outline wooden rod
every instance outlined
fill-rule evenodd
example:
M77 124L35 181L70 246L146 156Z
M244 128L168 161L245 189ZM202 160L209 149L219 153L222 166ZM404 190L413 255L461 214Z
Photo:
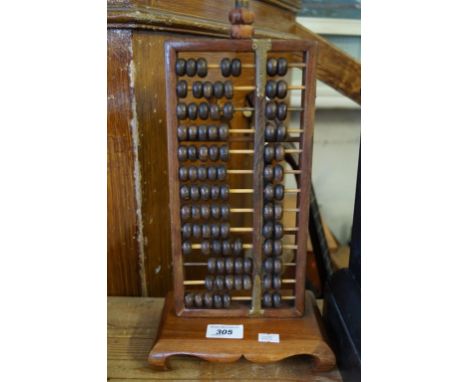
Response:
M288 244L284 244L283 247L283 249L296 249L298 248L297 245ZM195 243L191 245L192 250L193 249L201 249L201 244L200 244ZM243 245L243 249L249 249L253 248L252 244L250 243L246 243L244 244Z
M247 193L253 193L254 191L254 189L230 189L229 192L230 193L236 194ZM284 189L285 193L300 193L301 191L301 189Z
M250 227L231 227L230 230L230 232L252 232L254 228ZM296 232L299 230L298 227L287 227L283 229L285 230L284 231L292 232Z
M184 266L206 266L209 264L206 262L186 262L185 261ZM293 263L284 263L283 266L294 266L297 264Z
M206 281L202 280L186 280L182 283L185 285L204 285ZM283 279L282 282L284 284L292 284L296 283L296 280L294 279Z
M252 149L230 149L229 152L231 154L254 154L254 150ZM302 149L284 149L285 153L302 153Z
M251 301L251 296L232 296L231 299L233 301ZM282 296L281 299L284 300L294 300L295 298L295 296Z
M235 106L234 111L237 112L254 111L255 111L255 108L251 107L236 107ZM289 107L288 106L287 111L302 111L305 110L301 107Z
M242 133L255 134L255 129L251 128L249 129L229 129L229 133ZM301 133L305 131L302 129L287 129L287 132L290 133Z
M253 213L255 209L251 208L231 208L230 211L232 213ZM301 211L297 208L284 208L283 211L286 212L298 212Z
M229 170L228 168L227 173L228 174L253 174L253 170L234 169ZM284 173L287 174L301 174L301 170L285 170Z
M252 85L240 85L236 86L233 86L233 90L238 91L252 91L256 90L256 87ZM305 86L301 85L291 85L286 89L291 90L304 90L305 88ZM187 89L192 92L193 88L192 86L191 86L187 86Z
M305 68L306 64L301 62L290 62L292 63L288 63L288 67L293 68ZM219 63L211 63L207 65L207 67L213 69L220 68L220 67ZM255 64L251 63L243 63L242 66L242 68L255 68Z

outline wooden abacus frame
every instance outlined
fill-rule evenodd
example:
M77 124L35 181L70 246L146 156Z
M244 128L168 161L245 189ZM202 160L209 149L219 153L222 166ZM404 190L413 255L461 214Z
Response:
M311 178L313 126L314 120L315 94L316 43L302 40L254 40L210 40L168 41L165 45L165 55L166 75L169 172L169 184L171 227L175 311L178 316L207 317L273 317L280 318L301 316L304 312L305 288L305 271L308 234L309 194ZM176 115L177 96L175 88L178 79L174 69L178 52L239 52L255 54L255 109L254 118L255 122L253 172L253 221L252 244L253 262L251 307L213 309L209 308L187 308L184 304L184 263L181 244L181 228L179 187L177 150L178 146L177 128L178 122ZM265 113L266 100L264 91L266 80L266 61L268 53L301 53L303 60L295 67L301 67L303 71L302 79L303 83L301 102L301 133L299 142L300 150L300 173L298 177L300 193L297 199L296 238L294 306L286 308L261 308L262 288L261 278L262 270L263 186Z

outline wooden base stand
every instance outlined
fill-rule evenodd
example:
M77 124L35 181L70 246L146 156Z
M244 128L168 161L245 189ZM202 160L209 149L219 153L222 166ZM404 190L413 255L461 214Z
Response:
M167 359L172 356L179 355L192 355L211 362L234 362L243 357L252 362L260 363L273 362L295 355L310 355L317 371L326 371L332 369L335 365L335 356L323 338L322 332L319 322L320 314L311 293L306 293L305 315L300 318L267 319L263 318L195 318L177 317L174 312L173 296L170 292L166 299L157 340L149 355L148 360L150 364L160 370L168 370ZM208 324L244 325L244 339L211 339L205 337ZM258 333L277 333L280 337L280 343L268 343L258 342Z

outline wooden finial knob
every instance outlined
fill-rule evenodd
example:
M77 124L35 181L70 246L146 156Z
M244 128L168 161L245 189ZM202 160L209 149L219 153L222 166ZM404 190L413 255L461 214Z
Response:
M229 20L232 25L231 28L231 38L241 39L252 38L254 30L252 25L255 19L255 13L249 10L249 0L235 0L235 8L230 11L229 16Z

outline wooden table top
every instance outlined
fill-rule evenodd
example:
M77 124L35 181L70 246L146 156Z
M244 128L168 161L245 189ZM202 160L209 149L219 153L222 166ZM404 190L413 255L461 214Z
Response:
M147 357L155 341L161 313L164 303L164 298L116 297L108 297L108 380L116 382L130 381L135 382L162 380L182 381L187 380L218 380L269 381L273 380L288 381L342 382L340 374L336 369L329 372L315 373L310 357L304 356L293 357L282 361L268 364L255 364L243 359L234 363L212 363L193 357L176 356L170 359L169 363L173 370L161 372L151 369L147 362Z

